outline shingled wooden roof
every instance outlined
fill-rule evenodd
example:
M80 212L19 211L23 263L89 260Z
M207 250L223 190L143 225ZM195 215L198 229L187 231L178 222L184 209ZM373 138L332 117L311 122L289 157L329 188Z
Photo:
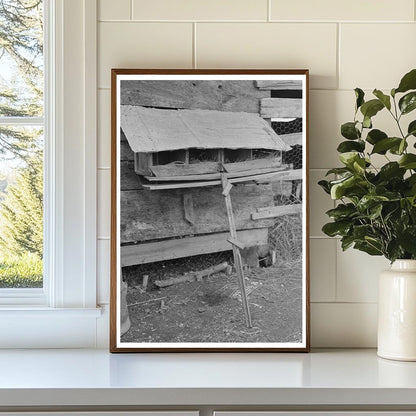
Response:
M122 105L120 111L120 126L128 141L132 151L147 153L191 148L210 149L218 148L237 149L245 148L250 149L258 148L274 150L290 150L290 148L257 113L231 112L208 110L167 110L127 105Z

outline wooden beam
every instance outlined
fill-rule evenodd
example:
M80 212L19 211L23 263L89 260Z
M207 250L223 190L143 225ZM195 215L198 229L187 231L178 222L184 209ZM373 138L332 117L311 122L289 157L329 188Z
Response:
M194 219L194 209L193 198L192 194L188 193L183 194L184 212L184 216L187 221L191 224L193 225L195 220Z
M220 179L220 172L216 173L196 175L172 176L144 176L144 178L150 182L184 182L218 180ZM255 169L251 171L239 171L227 173L228 179L237 178L260 174L270 173L275 172L286 169L286 166L281 166L273 168Z
M237 277L239 285L243 309L245 316L246 320L246 324L248 328L252 327L251 315L246 292L244 275L243 266L240 249L241 243L238 242L238 240L230 194L223 192L227 211L227 216L229 224L229 228L231 237L228 241L232 244L233 254L235 268L237 273ZM221 180L224 191L227 189L230 184L227 178L225 173L222 173Z
M163 240L155 242L121 246L121 267L148 263L185 257L231 250L231 245L227 240L230 236L229 232L223 232L194 237L187 237L180 239L175 239ZM237 231L237 238L246 247L257 246L267 244L268 240L268 228L257 228L257 229Z
M218 162L201 162L203 163L183 164L174 164L158 165L154 165L151 169L155 176L155 180L161 180L160 177L179 177L187 175L200 175L214 173L219 172L219 168L220 166Z
M269 218L273 218L286 215L298 214L302 212L302 204L296 204L292 205L276 206L265 208L260 208L250 216L254 220Z
M257 88L261 90L301 90L302 88L302 81L300 80L260 80L256 81Z
M254 80L236 80L230 81L214 80L210 81L204 80L167 81L163 80L158 81L148 80L125 80L121 82L121 104L135 105L155 107L190 109L207 109L211 110L258 113L259 111L259 101L261 98L270 97L270 92L259 90L256 86Z
M260 179L256 181L256 183L261 184L278 181L285 181L302 180L303 176L303 169L295 169L293 170L287 170L283 171L284 175L276 175L271 178Z
M299 118L303 117L302 99L282 98L265 98L261 100L261 106L260 113L261 117L266 118Z
M227 241L234 246L242 250L246 248L244 244L241 242L235 239L231 238L230 237Z
M234 183L241 183L254 181L255 182L260 181L265 182L275 180L288 180L301 179L301 168L300 171L300 176L296 170L275 171L267 173L262 173L258 174L232 178L229 179L229 182ZM180 189L185 188L196 188L220 185L222 180L211 180L213 181L180 182L176 183L148 184L143 184L143 189L156 190Z
M243 161L244 162L224 163L223 165L227 173L231 173L249 171L260 169L267 169L278 168L282 165L281 161L277 158L273 157L258 159ZM226 175L229 177L231 175Z

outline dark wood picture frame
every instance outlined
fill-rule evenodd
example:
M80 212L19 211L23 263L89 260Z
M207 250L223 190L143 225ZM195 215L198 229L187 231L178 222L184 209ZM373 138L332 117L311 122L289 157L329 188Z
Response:
M309 71L305 69L289 70L218 70L152 69L112 69L111 98L111 239L110 352L309 352L310 346L309 251L308 129L309 87ZM131 231L129 239L119 237L134 229L131 224L122 224L123 209L121 183L126 177L121 171L127 162L129 169L128 176L138 183L143 195L153 196L160 192L176 192L181 194L179 201L183 219L193 231L189 237L200 239L200 246L208 244L207 240L221 234L223 250L233 250L234 275L239 283L242 321L249 327L251 322L250 306L247 295L241 251L246 246L242 229L235 225L229 193L233 184L254 184L258 187L264 186L278 175L292 183L292 191L299 174L301 185L293 191L299 193L300 203L295 206L300 210L301 244L301 286L296 293L301 295L301 305L296 311L301 333L295 341L218 342L214 339L209 342L147 341L122 341L121 330L129 316L126 300L126 284L122 283L122 266L169 260L171 257L158 257L158 244L171 247L188 238L180 232L169 237L150 234L144 238L151 241L144 243ZM280 163L273 164L271 156L266 162L253 156L257 150L248 142L252 139L265 144L272 134L273 143L280 143L280 134L275 134L271 119L286 121L287 117L301 119L301 135L287 134L284 143L286 152L293 144L287 140L301 140L301 165L300 172L291 164L283 164L281 155L286 153L276 146L261 145L263 150L270 147L280 158ZM202 193L215 189L225 202L222 208L228 228L214 234L207 234L194 225L194 201L185 190L189 187ZM189 162L193 152L200 153L192 147L193 137L209 140L210 131L204 131L200 124L211 122L218 130L223 123L239 124L246 113L248 122L239 130L238 140L247 142L240 151L228 145L221 149L213 144L205 153L210 160L197 168ZM147 82L191 83L192 87L203 89L197 94L186 92L186 103L178 102L174 112L168 110L163 95L166 88L144 88L144 93L139 89L125 87L126 94L121 91L121 81L135 82L143 86ZM256 105L259 109L255 117L246 112L244 101L253 98L240 92L242 96L233 96L225 84L232 81L250 81L259 91ZM171 149L162 133L152 131L158 127L157 121L160 113L166 122L185 144L189 130L189 146L183 145L179 150ZM248 214L248 220L271 221L262 219L285 215L272 196L272 207L263 205ZM205 81L214 82L216 90L211 105L204 85ZM290 108L298 107L293 116L279 108L281 102L289 103ZM158 313L166 313L162 295L150 300L162 299ZM126 150L130 154L128 162L119 161ZM252 238L258 228L244 230ZM147 274L143 279L143 287L148 286ZM289 207L287 214L294 214L293 207ZM189 256L210 251L192 252ZM227 95L221 96L223 85ZM218 164L218 171L209 170ZM145 135L137 125L147 130ZM147 304L148 300L134 304ZM185 124L186 131L178 124ZM195 276L201 285L201 277ZM255 123L266 123L266 127ZM239 157L233 159L236 151ZM266 224L262 229L269 230Z

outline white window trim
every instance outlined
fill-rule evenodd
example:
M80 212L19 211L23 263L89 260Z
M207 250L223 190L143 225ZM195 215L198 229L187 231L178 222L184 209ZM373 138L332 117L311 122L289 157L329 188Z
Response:
M45 90L51 92L46 98L48 106L54 110L51 117L46 116L46 130L55 140L48 141L45 151L47 175L50 179L46 185L46 192L53 196L45 206L47 241L45 262L46 276L44 289L31 289L20 291L18 298L14 289L4 291L5 304L0 308L0 347L30 348L35 347L96 347L97 341L97 322L100 312L96 305L96 103L96 0L49 0L49 12L54 17L52 26L47 34L51 51L45 55L52 59L54 70L47 73L45 82L49 87Z

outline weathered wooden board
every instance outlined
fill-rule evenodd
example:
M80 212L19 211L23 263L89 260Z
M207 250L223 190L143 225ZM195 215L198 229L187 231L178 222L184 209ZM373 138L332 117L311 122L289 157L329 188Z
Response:
M302 212L302 204L293 204L293 205L271 206L273 207L257 209L256 212L252 212L252 220L256 220L268 218L273 218L286 215L298 214Z
M300 80L260 80L256 81L256 86L261 90L301 90L302 88L302 81Z
M121 267L153 262L185 257L231 250L231 245L227 240L230 235L228 231L223 233L217 233L194 237L187 237L179 239L172 239L153 242L129 245L125 245L121 247ZM268 240L268 228L258 228L249 230L237 231L237 238L247 247L258 246L267 244Z
M302 145L303 143L303 136L301 132L300 133L296 133L286 134L282 135L282 134L279 135L280 137L284 142L290 146L298 145Z
M121 142L120 140L120 161L134 161L134 154L129 145L127 141L122 140Z
M282 98L266 98L261 100L261 106L260 113L262 117L267 118L299 118L303 116L302 111L302 99Z
M158 177L165 177L189 175L199 175L218 172L220 166L218 162L202 162L204 163L184 164L178 164L156 165L152 166L151 171Z
M225 170L230 173L237 172L254 170L261 169L268 169L282 166L281 165L281 160L274 158L267 158L263 159L259 159L244 161L245 162L225 163L224 166Z
M280 168L273 168L272 172L268 172L267 169L260 169L256 171L256 174L250 175L231 174L235 177L229 177L229 182L234 184L248 182L268 182L278 180L288 180L299 179L297 173L293 170L280 170ZM191 188L210 187L220 185L222 180L207 180L205 181L175 182L155 183L142 183L143 188L145 189L157 191L162 190L167 190Z
M158 152L192 148L201 149L215 149L223 148L239 150L243 148L250 149L261 148L279 150L290 150L263 118L257 114L245 112L234 112L193 109L170 110L128 105L123 105L120 109L120 124L133 152Z
M173 81L157 81L125 80L121 82L121 104L168 108L199 109L207 109L212 110L259 113L259 99L270 97L270 92L259 90L253 80L217 81L201 81L197 80Z
M218 173L204 174L199 175L177 176L155 177L147 176L143 177L150 182L167 182L204 181L209 181L218 180L221 178L221 174L219 171ZM248 171L239 171L235 172L227 173L227 177L230 179L248 177L261 174L277 172L278 171L287 169L287 165L282 166L278 167L259 169L255 169ZM197 185L191 185L191 187L203 186L198 182ZM212 184L208 184L208 186L212 186ZM181 186L177 186L178 188L183 187Z
M135 173L134 168L134 162L128 161L120 162L120 191L131 190L135 190L142 189L140 178L140 176Z
M178 190L146 191L147 190L121 191L120 221L121 243L138 242L180 236L228 231L228 224L225 203L220 186L205 188L195 188L184 191ZM231 194L237 230L266 227L271 225L270 220L256 221L251 220L251 213L257 208L271 206L273 202L273 195L271 185L244 184L233 187ZM185 218L183 203L183 196L185 192L192 195L194 225L190 224Z
M260 179L255 182L259 183L264 183L284 181L302 180L303 176L303 170L301 169L294 169L292 170L287 170L282 172L278 172L270 178Z

